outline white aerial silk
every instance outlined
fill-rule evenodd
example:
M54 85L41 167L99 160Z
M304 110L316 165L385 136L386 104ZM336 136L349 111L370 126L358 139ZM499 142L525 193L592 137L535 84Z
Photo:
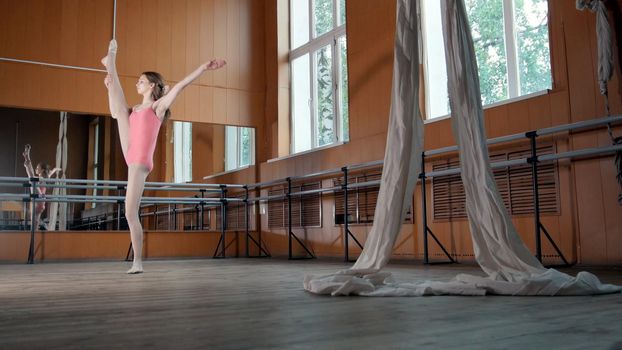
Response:
M422 149L423 129L418 113L418 87L417 22L414 1L398 0L392 100L384 167L374 223L362 254L351 269L324 276L306 276L303 288L316 294L382 296L459 295L482 295L486 293L508 295L580 295L619 292L621 287L603 284L592 274L583 271L575 278L551 269L545 269L523 244L511 221L496 187L488 159L476 63L470 31L462 0L443 0L443 23L446 48L449 93L452 110L452 126L460 151L462 177L467 199L467 208L476 259L488 277L460 275L448 282L423 281L408 283L396 283L389 273L380 271L387 263L404 218L404 211L408 207L420 166L418 159Z
M60 178L65 180L66 176L65 173L67 165L68 148L67 141L67 112L60 112L59 137L56 152L56 160L55 167L62 169ZM63 231L66 230L67 207L67 203L52 202L50 205L49 220L47 227L47 231L55 231L57 220L58 218L59 230ZM55 187L51 193L55 196L66 196L66 188L56 188ZM59 178L58 171L55 176Z
M576 278L542 266L522 242L511 220L497 189L491 170L487 148L476 59L463 0L447 0L442 3L443 29L445 39L449 94L452 113L452 128L458 144L460 156L461 175L465 190L467 215L469 220L476 261L489 277L457 276L458 280L475 284L494 294L529 295L575 295L609 293L620 291L620 287L601 284L595 276L586 272L580 272Z

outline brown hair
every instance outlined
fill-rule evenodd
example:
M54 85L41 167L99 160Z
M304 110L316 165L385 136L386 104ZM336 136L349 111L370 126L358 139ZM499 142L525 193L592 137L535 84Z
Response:
M49 177L50 170L50 166L46 163L42 162L39 162L37 165L37 167L41 167L43 169L44 173L44 177Z
M154 84L154 88L153 88L151 96L154 101L156 101L162 97L166 93L165 89L166 85L165 86L163 77L159 73L151 71L147 71L142 73L148 80L149 82ZM167 120L170 116L170 110L167 109L164 116L164 120Z

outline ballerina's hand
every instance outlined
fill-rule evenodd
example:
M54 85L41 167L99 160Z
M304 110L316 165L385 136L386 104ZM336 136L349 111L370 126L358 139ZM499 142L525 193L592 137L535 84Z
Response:
M221 59L216 59L209 61L203 65L203 69L206 70L215 70L221 68L226 65L226 61Z

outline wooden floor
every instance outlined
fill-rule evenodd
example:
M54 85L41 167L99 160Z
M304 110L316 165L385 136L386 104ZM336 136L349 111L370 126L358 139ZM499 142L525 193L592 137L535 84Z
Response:
M622 349L622 294L586 297L424 297L402 298L329 297L309 294L302 289L303 276L308 273L327 273L350 266L343 263L320 261L288 261L273 259L227 259L146 261L144 274L129 276L123 272L130 266L122 262L45 263L32 265L0 265L0 349L110 349L115 348L204 349L517 349ZM447 280L458 273L482 273L474 266L405 264L388 266L401 282L424 279ZM622 269L587 269L598 274L604 282L622 284ZM574 274L578 269L566 270Z

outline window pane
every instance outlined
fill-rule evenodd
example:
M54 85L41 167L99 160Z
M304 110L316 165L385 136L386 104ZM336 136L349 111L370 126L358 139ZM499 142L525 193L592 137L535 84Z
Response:
M449 102L447 88L447 79L445 57L444 41L442 32L441 11L440 1L425 1L421 3L424 14L423 19L423 26L425 49L425 64L427 85L425 90L426 96L426 109L428 118L435 118L449 114Z
M520 83L520 94L523 95L551 88L551 74L549 45L547 7L548 5L546 0L515 0L515 22L517 45L518 64Z
M346 23L346 13L345 0L337 0L339 1L338 12L339 17L338 18L338 25L340 26Z
M334 113L332 73L332 55L331 46L327 45L314 53L314 60L316 76L315 94L317 103L315 107L317 134L317 145L320 146L333 143L334 139Z
M192 130L191 123L174 121L173 125L174 155L173 157L174 161L174 182L187 182L192 181Z
M504 37L504 33L503 4L502 0L466 0L465 3L472 33L479 72L480 86L482 98L482 104L487 105L508 98L507 64Z
M290 36L292 50L308 42L309 40L309 0L291 0L290 7L291 12L290 17Z
M237 127L231 126L225 126L225 171L228 171L237 168Z
M312 146L311 141L312 139L310 101L311 101L310 78L310 69L309 54L306 54L293 60L291 64L292 104L293 153L311 149Z
M183 168L184 176L184 181L188 182L192 181L192 123L186 122L183 125L183 148L184 164Z
M333 0L313 0L314 24L314 38L328 32L333 29Z
M341 116L342 130L342 134L341 141L349 141L349 121L348 98L348 82L347 59L347 48L346 37L343 36L338 39L339 63L339 78L338 76L339 85L338 89L339 95L339 115Z
M251 164L251 128L242 127L240 132L241 138L240 142L241 156L240 166L246 166Z

